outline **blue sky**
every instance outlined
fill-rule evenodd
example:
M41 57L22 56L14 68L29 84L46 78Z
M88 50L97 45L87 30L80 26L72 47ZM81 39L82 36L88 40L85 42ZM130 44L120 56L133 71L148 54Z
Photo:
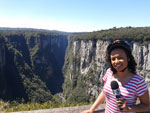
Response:
M47 29L51 30L55 30L71 32L82 32L86 31L88 32L100 30L107 29L114 27L125 27L129 26L136 27L141 27L150 26L150 0L0 0L0 27L29 28Z

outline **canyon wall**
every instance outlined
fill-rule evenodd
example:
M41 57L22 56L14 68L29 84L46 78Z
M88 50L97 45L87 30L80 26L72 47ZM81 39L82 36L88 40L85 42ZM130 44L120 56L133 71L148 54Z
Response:
M80 98L84 99L85 101L89 99L93 100L97 98L98 94L100 93L103 86L103 82L102 79L106 71L107 67L105 59L106 57L106 50L107 46L111 43L111 40L98 40L100 39L94 40L76 40L70 39L70 42L67 49L66 57L64 67L65 82L64 83L64 94L67 99L74 102L73 97L80 100ZM137 63L137 73L143 76L149 87L150 85L150 73L149 75L150 69L150 45L149 41L141 43L142 42L131 40L126 40L130 45L132 49L133 54Z

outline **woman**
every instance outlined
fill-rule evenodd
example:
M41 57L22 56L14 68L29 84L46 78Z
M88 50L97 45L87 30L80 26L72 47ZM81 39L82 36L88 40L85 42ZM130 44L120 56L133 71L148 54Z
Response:
M147 110L148 110L149 104L149 100L148 89L144 80L144 78L137 74L136 73L136 63L132 54L132 52L129 45L126 42L118 40L115 40L114 42L107 47L107 51L106 55L107 55L106 61L110 68L109 68L104 76L103 81L104 79L104 85L103 90L98 97L94 103L89 110L84 111L81 113L93 113L97 106L103 102L105 99L106 101L105 113L123 113L123 112L127 113L140 112ZM113 93L111 87L111 81L115 81L114 80L119 84L119 88L121 93L121 98L119 98L117 99L115 95ZM138 104L136 104L137 97L138 99L139 97L140 103Z

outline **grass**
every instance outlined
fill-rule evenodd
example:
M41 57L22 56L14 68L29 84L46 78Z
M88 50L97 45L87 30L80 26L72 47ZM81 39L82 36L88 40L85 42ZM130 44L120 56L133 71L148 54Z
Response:
M58 108L67 107L76 106L87 105L87 103L77 104L71 104L67 103L63 104L57 104L53 103L50 101L43 103L32 103L34 102L30 103L19 103L15 101L11 102L8 102L0 101L0 113L12 112L27 111L34 110L45 109Z

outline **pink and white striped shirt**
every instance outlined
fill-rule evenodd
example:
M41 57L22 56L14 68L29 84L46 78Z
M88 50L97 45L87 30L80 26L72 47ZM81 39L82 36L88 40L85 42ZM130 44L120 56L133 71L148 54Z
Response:
M127 105L134 105L136 103L137 97L141 96L146 92L144 91L148 90L146 83L144 79L144 78L139 75L135 74L129 81L127 84L123 85L119 85L119 86L121 93L122 97L126 100ZM120 111L118 107L117 108L117 103L116 98L112 91L110 84L114 77L113 76L113 71L112 73L111 69L108 69L106 73L103 78L103 79L105 83L104 88L103 90L105 95L106 103L105 113L134 113L132 112L124 112Z

